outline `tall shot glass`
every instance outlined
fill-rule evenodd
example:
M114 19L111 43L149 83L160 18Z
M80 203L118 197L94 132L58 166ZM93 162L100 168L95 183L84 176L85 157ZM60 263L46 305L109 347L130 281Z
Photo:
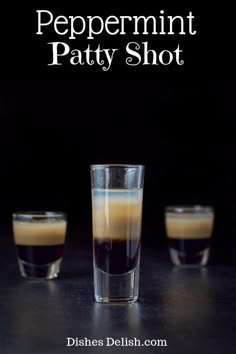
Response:
M139 283L140 249L142 214L143 186L144 180L144 166L140 165L91 165L93 231L93 239L94 281L95 298L97 302L108 303L133 303L138 299Z

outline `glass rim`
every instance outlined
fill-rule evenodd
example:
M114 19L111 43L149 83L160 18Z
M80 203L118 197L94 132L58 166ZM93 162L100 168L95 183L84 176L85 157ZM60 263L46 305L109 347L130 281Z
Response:
M13 219L18 218L26 219L26 220L34 218L37 219L37 218L39 219L46 218L44 219L51 218L62 218L66 219L67 218L67 214L65 212L57 211L17 211L12 214Z
M170 206L166 206L165 209L165 213L174 213L179 214L186 213L190 214L199 213L205 214L203 213L214 213L214 209L212 206L208 205L172 205Z
M100 169L113 167L116 168L143 168L141 169L145 168L145 165L141 164L91 164L90 167L92 169Z

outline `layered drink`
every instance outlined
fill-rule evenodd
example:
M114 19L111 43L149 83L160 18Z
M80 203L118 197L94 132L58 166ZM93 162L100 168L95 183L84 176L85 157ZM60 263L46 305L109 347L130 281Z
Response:
M20 262L20 268L23 276L27 276L35 278L40 277L47 277L44 273L47 268L51 268L54 264L55 269L58 264L57 268L59 272L59 265L62 259L66 234L66 220L64 214L56 213L35 213L31 214L17 213L13 217L13 226L14 238L17 249L19 264ZM49 277L55 277L56 275L54 272L54 276Z
M210 242L212 234L214 218L214 213L211 207L191 206L189 207L167 207L165 215L165 220L167 236L169 241L169 247L171 258L174 264L179 265L183 264L190 265L206 265L209 256Z

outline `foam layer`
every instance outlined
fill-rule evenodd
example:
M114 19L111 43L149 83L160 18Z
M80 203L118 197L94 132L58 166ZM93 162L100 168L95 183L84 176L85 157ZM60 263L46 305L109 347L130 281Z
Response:
M213 224L214 217L212 213L203 214L199 213L190 214L186 213L177 214L173 213L166 213L166 221L167 237L175 239L203 239L210 238L212 234Z
M109 190L94 189L92 192L93 216L93 234L95 239L107 239L116 241L120 240L135 239L139 239L141 232L142 204L142 197L143 193L142 189L130 190L125 189Z
M14 221L13 223L14 237L16 245L40 246L52 245L56 245L63 244L65 240L66 230L66 221L51 222L30 222Z

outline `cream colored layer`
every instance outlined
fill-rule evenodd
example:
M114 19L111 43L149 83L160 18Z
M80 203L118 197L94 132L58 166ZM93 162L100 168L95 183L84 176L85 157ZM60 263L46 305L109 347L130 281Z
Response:
M18 245L41 246L39 245L54 245L63 244L65 240L66 232L66 221L50 222L52 223L46 222L29 222L13 221L13 227L15 243Z
M126 196L118 196L118 194L114 197L114 192L113 190L110 195L109 191L104 197L93 197L93 234L94 238L99 239L124 240L131 239L139 239L141 234L142 205L142 189L139 192L135 191L135 194L127 191ZM124 191L116 193L120 193L124 195Z
M188 215L190 214L183 214L179 215L167 214L166 217L166 223L167 235L169 238L180 239L201 239L210 238L212 234L214 216L211 214L204 215L200 214Z

